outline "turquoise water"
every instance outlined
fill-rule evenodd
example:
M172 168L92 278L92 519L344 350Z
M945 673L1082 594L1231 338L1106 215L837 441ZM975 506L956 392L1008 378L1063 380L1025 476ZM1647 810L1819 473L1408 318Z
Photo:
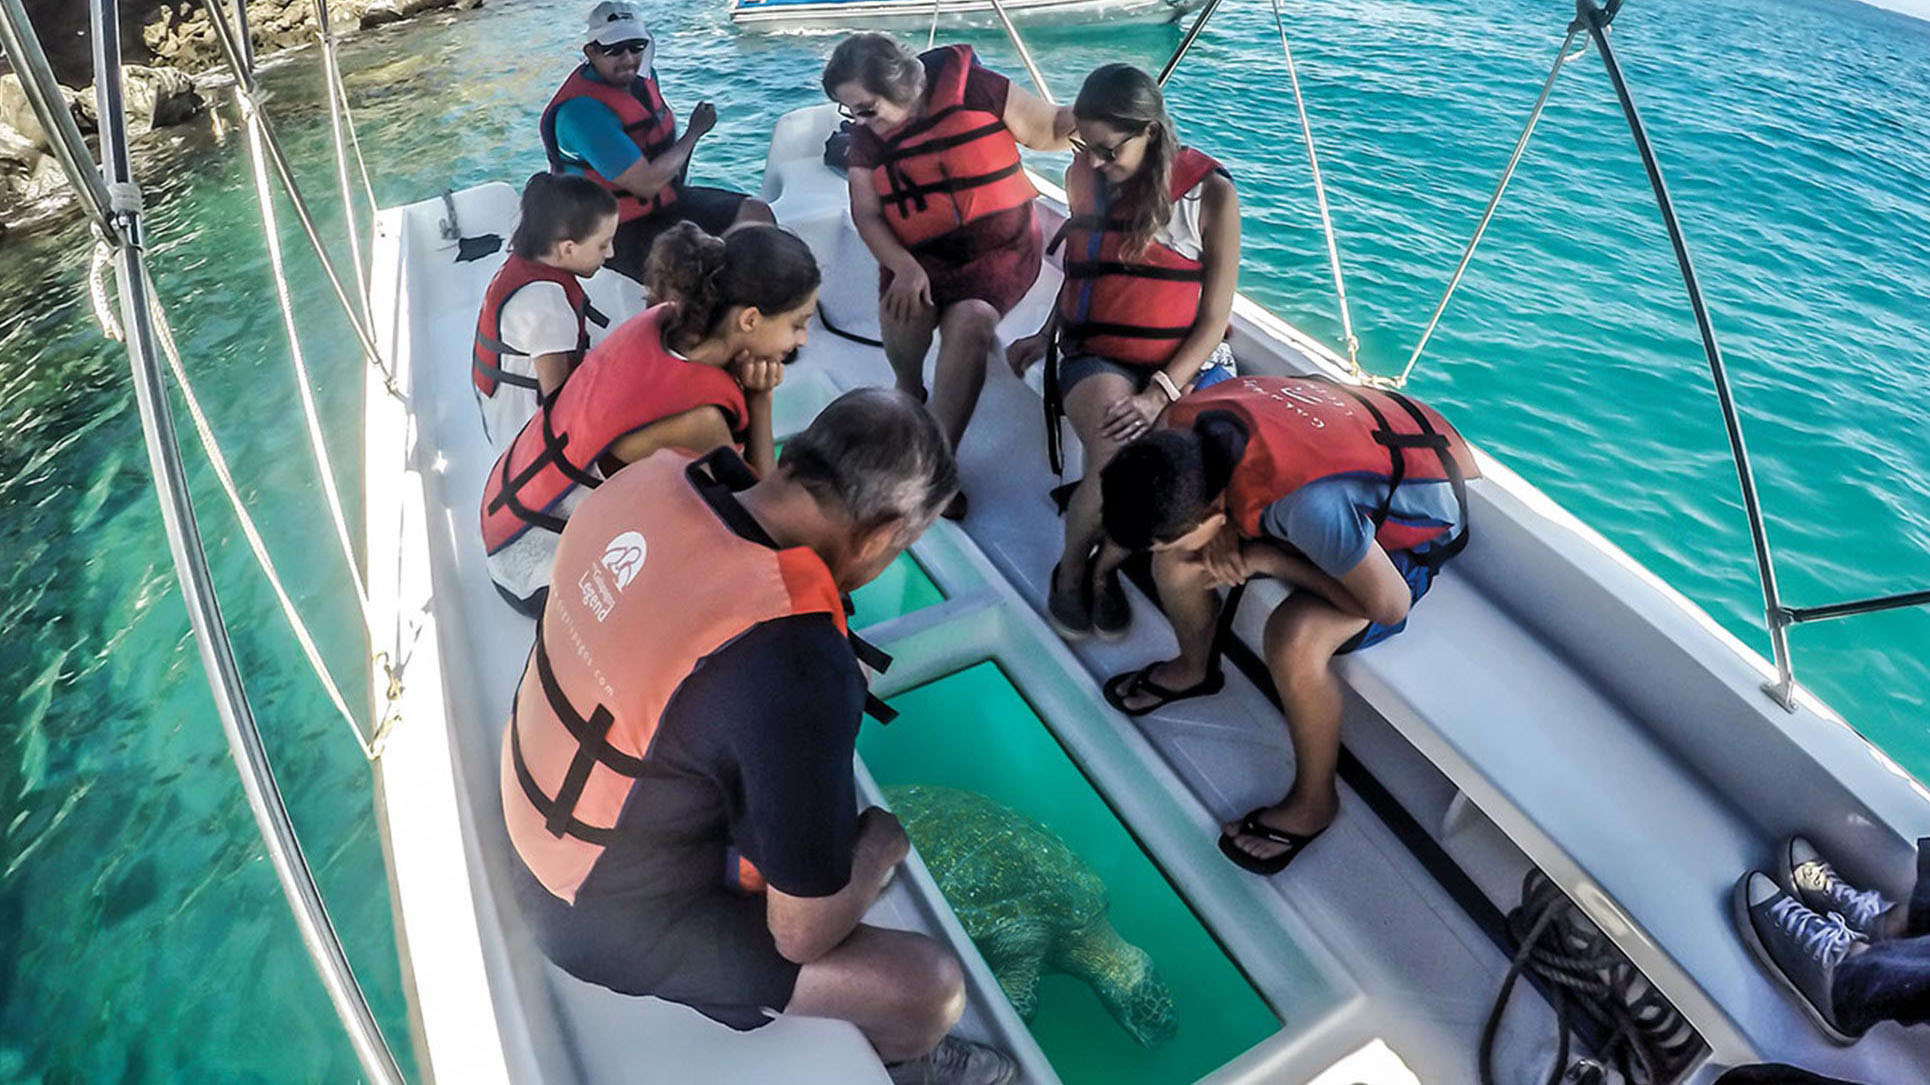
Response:
M1164 1085L1195 1081L1279 1029L1280 1023L1075 766L997 665L988 661L900 695L890 702L902 715L890 727L866 723L858 752L880 786L928 785L974 792L1044 825L1104 882L1108 895L1107 918L1123 940L1147 952L1172 998L1176 1026L1170 1038L1147 1047L1124 1031L1087 984L1062 972L1049 972L1041 979L1031 1033L1067 1085L1111 1085L1122 1082ZM910 826L914 845L925 851L938 843L920 832L958 827L943 818Z
M853 629L901 615L943 601L944 596L920 565L907 553L894 560L879 577L853 593L854 612L849 623Z
M73 229L5 242L0 279L0 679L13 700L0 753L0 1081L344 1081L356 1073L256 840L191 646L156 514L122 355L94 330L83 299L84 231ZM1930 536L1923 300L1930 260L1930 25L1838 0L1636 0L1618 21L1617 41L1672 181L1732 366L1788 597L1799 604L1925 585ZM1413 386L1480 442L1759 648L1759 593L1719 420L1661 228L1599 64L1590 57L1565 76L1516 184ZM1573 7L1552 0L1344 0L1288 7L1368 364L1388 372L1404 361L1509 149ZM343 686L366 688L364 648L324 529L238 141L216 149L203 131L147 172L157 278L239 482ZM381 201L393 204L538 168L533 119L564 70L577 5L502 0L475 14L412 23L352 40L344 55ZM366 770L304 668L197 452L189 454L218 587L283 786L349 951L393 1037L407 1032ZM1247 223L1243 288L1293 322L1331 339L1338 323L1267 4L1230 3L1174 79L1170 95L1186 136L1228 163L1239 180ZM670 100L687 111L703 89L722 114L694 172L710 183L755 176L777 113L813 101L827 37L739 38L718 3L651 3ZM1797 629L1795 655L1805 681L1920 778L1930 778L1930 615L1908 612ZM294 256L297 303L351 508L359 505L360 361L311 260ZM299 55L270 75L275 114L330 237L340 236L314 56ZM1030 32L1047 77L1065 95L1093 64L1118 57L1156 65L1178 38L1172 27ZM991 34L972 37L993 65L1018 72L1010 47Z

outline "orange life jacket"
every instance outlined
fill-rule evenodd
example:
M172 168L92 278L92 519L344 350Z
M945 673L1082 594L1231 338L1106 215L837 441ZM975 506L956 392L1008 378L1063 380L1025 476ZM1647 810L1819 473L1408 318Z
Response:
M1464 547L1468 538L1465 481L1480 474L1467 443L1435 410L1397 392L1352 386L1321 378L1238 377L1189 394L1167 408L1161 424L1177 429L1190 427L1207 411L1226 411L1239 420L1248 432L1248 444L1226 487L1227 511L1245 537L1261 536L1260 518L1271 503L1311 483L1340 475L1386 482L1387 495L1374 519L1377 541L1386 551L1411 550L1442 537L1449 527L1405 524L1388 516L1395 489L1407 482L1449 482L1460 506L1460 534L1453 540L1428 552L1428 560L1438 563Z
M1078 350L1130 365L1160 368L1170 360L1197 320L1205 276L1205 264L1155 240L1139 253L1127 254L1131 218L1114 213L1106 181L1079 156L1072 167L1079 175L1068 182L1070 216L1052 245L1065 244L1064 281L1058 301L1061 336ZM1212 173L1225 173L1217 161L1191 148L1181 148L1172 163L1167 184L1168 199L1175 203L1192 192Z
M512 254L490 281L480 310L472 353L472 380L482 396L493 397L499 383L540 393L540 385L535 377L505 371L502 366L504 356L527 357L529 353L501 340L501 319L504 308L518 291L534 282L553 282L561 287L577 320L579 341L571 364L579 363L588 347L588 323L593 322L600 327L608 326L608 318L595 309L575 273Z
M828 614L844 629L840 592L821 559L802 545L777 551L732 532L698 491L693 458L682 452L661 452L619 471L576 511L556 553L556 577L502 742L502 805L516 853L551 893L570 903L602 853L616 838L616 821L643 771L643 761L669 700L700 661L756 626L795 614ZM758 885L755 868L744 862L740 876Z
M741 386L721 368L687 362L666 350L662 337L670 305L658 305L625 321L600 342L554 397L543 403L492 468L483 498L480 522L487 552L495 554L533 527L561 534L565 519L556 507L577 487L595 487L602 481L597 464L620 438L648 424L703 406L718 406L734 434L747 425L747 406Z
M554 582L504 737L501 770L502 801L510 837L524 864L553 895L570 903L606 848L617 840L616 823L644 769L644 761L667 704L700 661L761 623L795 615L826 613L845 631L845 608L831 573L814 551L801 547L776 550L744 538L718 516L697 487L724 484L722 467L749 475L739 459L725 451L696 462L688 453L668 449L624 468L578 507L556 553ZM762 877L739 855L735 881L748 891L761 889Z
M926 95L925 114L884 139L880 162L873 170L873 184L882 201L885 220L901 243L912 249L943 236L976 219L1025 206L1038 194L1024 172L1015 140L1001 116L964 106L965 88L974 63L970 46L954 45L938 50L942 55Z
M648 200L642 200L595 171L586 160L562 150L556 134L556 115L562 104L573 99L587 97L600 102L615 113L625 131L646 159L653 159L670 149L677 139L676 119L661 94L653 73L636 77L627 89L614 87L594 77L587 63L578 67L556 92L540 117L539 130L552 173L577 172L597 182L617 196L620 222L627 222L667 208L678 200L675 183L668 184Z

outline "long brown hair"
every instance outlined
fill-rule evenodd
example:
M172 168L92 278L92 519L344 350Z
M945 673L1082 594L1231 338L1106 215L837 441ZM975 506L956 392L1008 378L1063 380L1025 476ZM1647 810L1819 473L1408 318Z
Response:
M660 235L654 243L644 268L644 284L653 301L675 301L677 309L665 326L665 340L672 349L686 351L713 333L733 307L751 307L768 316L796 309L820 284L820 270L807 244L782 227L765 224L740 226L719 240L692 223L683 221Z
M1122 132L1145 135L1149 143L1140 168L1121 186L1115 206L1129 212L1130 227L1125 248L1128 254L1141 253L1170 222L1173 214L1172 196L1168 191L1169 173L1180 146L1178 136L1165 107L1162 92L1153 78L1141 69L1122 63L1109 63L1094 70L1086 79L1072 108L1077 120L1103 123Z

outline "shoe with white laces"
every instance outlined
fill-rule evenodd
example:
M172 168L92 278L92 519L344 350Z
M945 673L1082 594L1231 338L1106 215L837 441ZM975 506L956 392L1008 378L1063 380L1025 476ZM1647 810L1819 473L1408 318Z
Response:
M1793 896L1811 911L1825 914L1833 912L1841 915L1849 928L1866 938L1876 938L1881 917L1894 905L1875 890L1858 890L1847 883L1805 838L1791 837L1783 850L1784 866L1784 884Z
M1733 896L1734 917L1743 940L1771 972L1799 996L1799 1003L1832 1041L1846 1045L1854 1042L1862 1032L1849 1033L1836 1022L1831 991L1837 966L1864 940L1838 914L1820 915L1786 892L1767 875L1753 870L1738 881Z
M948 1034L933 1051L922 1057L888 1065L887 1070L894 1085L1011 1085L1017 1078L1017 1064L1008 1056L993 1047Z

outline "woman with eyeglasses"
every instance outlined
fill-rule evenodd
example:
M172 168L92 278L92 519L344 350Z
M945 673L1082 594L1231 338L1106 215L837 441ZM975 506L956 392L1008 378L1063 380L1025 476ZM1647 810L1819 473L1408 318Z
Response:
M940 343L929 407L956 449L972 414L987 372L1001 354L996 324L1034 285L1043 260L1042 237L1032 209L1035 192L1019 162L1018 144L1044 151L1065 148L1073 127L1072 110L1054 107L978 64L970 47L956 44L913 55L891 37L861 33L844 40L833 53L821 79L826 92L855 124L846 159L854 224L880 265L880 316L884 348L902 390L926 399L923 364L935 333ZM951 519L963 518L963 493L945 511Z
M1145 72L1126 64L1107 64L1090 73L1075 102L1075 158L1064 176L1071 216L1054 246L1063 245L1064 284L1045 328L1010 345L1008 360L1019 374L1055 346L1056 378L1047 382L1054 429L1061 410L1081 442L1084 472L1066 507L1063 553L1051 574L1047 617L1066 637L1122 635L1131 620L1128 604L1116 571L1120 554L1103 546L1099 472L1122 445L1144 435L1182 393L1232 376L1232 354L1225 341L1237 280L1241 231L1237 195L1228 174L1212 158L1180 143L1156 82Z
M695 146L716 124L716 110L708 100L697 104L680 136L673 113L663 98L654 69L654 40L634 6L621 0L601 0L587 15L583 65L579 65L549 102L540 119L540 132L552 172L585 174L618 197L620 223L609 265L639 282L654 238L680 221L689 221L715 236L740 223L775 221L767 204L731 190L685 184L684 177Z

